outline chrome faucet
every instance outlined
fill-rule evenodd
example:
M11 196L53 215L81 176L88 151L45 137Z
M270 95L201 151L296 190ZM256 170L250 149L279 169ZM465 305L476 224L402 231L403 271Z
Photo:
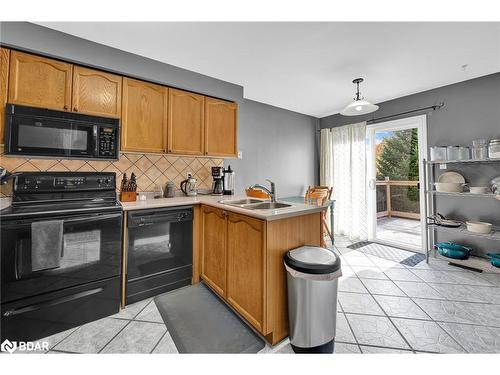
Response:
M266 179L270 184L271 188L270 190L266 187L260 184L255 184L249 187L252 188L250 189L257 188L263 190L271 196L271 200L272 202L276 202L276 190L275 183L272 181L268 179Z

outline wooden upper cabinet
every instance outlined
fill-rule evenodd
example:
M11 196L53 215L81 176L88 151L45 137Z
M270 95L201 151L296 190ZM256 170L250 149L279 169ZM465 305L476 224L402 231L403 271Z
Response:
M120 117L121 113L122 87L122 77L116 75L79 66L74 66L73 77L72 111L101 116Z
M237 154L237 104L212 98L206 97L205 100L205 154L208 155L226 157L235 157Z
M227 300L233 308L237 311L261 333L266 335L265 318L265 282L266 278L265 257L265 223L260 220L237 214L228 213L227 236Z
M9 69L9 65L10 49L0 48L0 144L4 143L5 110L5 106L7 102L7 97Z
M8 101L11 103L60 110L70 110L71 102L72 68L72 64L67 63L16 51L11 51L10 62L9 85L9 90Z
M206 206L202 206L202 211L201 215L202 221L201 274L202 279L216 292L222 297L225 297L226 293L226 215L222 210Z
M168 152L189 155L203 155L204 151L204 96L176 89L169 89L168 131Z
M156 152L160 153L166 151L167 137L167 118L168 88L154 84L127 78L123 78L123 87L121 145L121 151L148 152Z

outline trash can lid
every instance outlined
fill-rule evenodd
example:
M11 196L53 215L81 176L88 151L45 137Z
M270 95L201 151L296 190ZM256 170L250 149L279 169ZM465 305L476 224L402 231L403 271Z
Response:
M339 270L341 266L341 260L333 251L320 247L304 246L299 248L291 250L286 253L284 261L285 261L286 265L300 272L314 274L324 274L333 273Z

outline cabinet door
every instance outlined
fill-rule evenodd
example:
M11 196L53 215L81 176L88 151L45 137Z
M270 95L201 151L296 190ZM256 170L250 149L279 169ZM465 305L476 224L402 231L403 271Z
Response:
M73 79L72 110L78 112L101 116L106 116L119 117L121 110L122 88L122 77L108 73L78 66L74 66Z
M175 89L169 89L168 133L168 152L189 155L203 155L204 147L203 141L204 135L204 96Z
M4 48L0 48L0 144L4 144L4 136L5 106L7 102L8 76L9 70L9 62L10 50Z
M166 152L167 124L167 113L168 89L165 87L145 82L127 78L123 78L122 126L121 151L150 152Z
M10 66L9 89L9 94L8 99L10 103L23 105L61 110L70 110L71 100L72 65L67 63L15 51L11 51Z
M226 227L226 215L222 210L204 206L202 206L202 258L201 277L213 290L224 298L226 294Z
M208 155L226 157L235 157L237 153L237 104L207 97L205 99L205 154Z
M227 300L231 305L237 311L260 332L265 334L265 295L265 225L263 221L240 215L229 213L228 217L227 232Z

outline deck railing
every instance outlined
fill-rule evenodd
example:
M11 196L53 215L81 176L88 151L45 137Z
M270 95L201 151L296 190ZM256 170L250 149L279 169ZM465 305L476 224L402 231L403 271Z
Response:
M376 187L385 186L384 192L380 191L383 189L377 189L377 218L386 217L393 217L391 216L413 219L420 219L420 212L409 212L408 210L396 209L401 207L394 207L393 202L393 191L391 191L391 187L418 187L419 181L390 180L390 177L385 177L385 180L380 180L376 181ZM411 202L408 197L404 197L401 199L407 203L415 203L415 201ZM383 201L379 201L379 194L383 194L383 198L385 195L385 206Z

